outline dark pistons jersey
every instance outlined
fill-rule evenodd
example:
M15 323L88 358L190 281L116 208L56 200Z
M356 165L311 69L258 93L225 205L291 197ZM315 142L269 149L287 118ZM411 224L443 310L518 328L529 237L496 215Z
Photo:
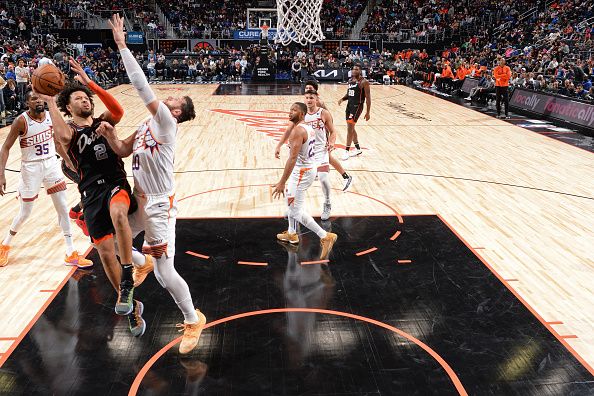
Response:
M94 183L106 184L110 184L122 179L126 178L123 161L111 148L105 138L97 133L96 131L102 120L98 118L94 118L91 126L79 126L70 121L69 125L73 132L72 138L68 152L70 158L78 173L80 180L78 187L81 193L88 187Z
M348 99L348 106L352 108L356 108L360 105L365 101L365 91L361 85L363 79L359 80L351 79L348 84L348 89L347 93Z

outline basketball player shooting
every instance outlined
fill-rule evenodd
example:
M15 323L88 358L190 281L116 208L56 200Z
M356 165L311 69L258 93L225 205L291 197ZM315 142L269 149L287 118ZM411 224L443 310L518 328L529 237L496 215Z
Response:
M21 151L21 168L18 195L20 206L19 212L13 220L8 233L0 245L0 267L6 266L8 262L8 255L12 239L30 216L42 184L45 186L47 193L51 198L58 215L58 221L63 232L66 245L66 255L64 263L82 268L86 268L93 265L92 261L85 259L74 249L68 212L66 185L56 153L56 146L54 140L52 119L49 113L45 109L43 99L32 91L26 91L25 100L28 110L17 117L12 124L10 131L0 151L0 195L5 195L6 189L5 167L8 159L10 149L18 138Z
M174 267L177 202L175 198L174 161L178 124L194 119L195 113L192 99L187 96L175 98L171 97L164 101L158 100L150 87L143 71L126 45L123 19L116 13L108 23L110 27L130 81L151 115L140 125L138 129L124 140L118 139L115 128L107 123L103 123L97 132L106 137L110 145L117 154L123 157L132 156L132 169L134 180L134 195L138 198L139 210L129 218L134 237L144 229L145 235L143 250L153 256L156 262L154 268L155 276L161 285L169 292L184 316L184 323L178 325L184 332L179 349L180 354L187 354L197 346L200 335L206 323L206 318L199 310L195 309L187 283L179 274ZM135 286L139 286L153 268L135 265Z
M99 254L108 279L118 293L114 311L120 315L127 315L131 332L135 336L143 335L147 323L141 317L143 306L139 301L133 299L132 250L132 240L130 227L128 221L128 213L136 210L136 202L131 193L131 188L127 181L122 159L110 148L106 139L96 132L103 121L114 125L123 115L123 109L113 97L90 80L85 73L83 81L90 85L74 84L65 87L60 93L57 98L40 94L47 104L54 124L56 140L68 154L70 160L79 175L78 187L83 205L83 212L90 236ZM95 91L108 109L97 118L94 117L93 92L90 87ZM120 249L121 266L115 253L114 232ZM63 119L60 111L73 118L68 123ZM70 59L71 65L76 72L77 63Z
M285 166L283 174L279 182L274 186L272 193L273 198L279 198L286 195L288 210L288 230L276 235L279 241L294 244L299 244L299 237L297 233L297 223L301 223L320 237L321 249L320 259L326 259L337 239L337 235L322 229L304 209L306 191L312 185L316 173L314 169L314 162L316 134L312 127L304 123L304 118L307 113L307 106L303 103L297 102L290 107L289 119L295 125L289 138L290 154Z
M356 64L352 67L351 74L351 79L348 84L347 94L337 102L339 107L343 101L347 101L346 113L347 129L347 135L345 153L342 159L347 161L350 156L356 156L362 154L355 126L363 110L363 102L366 102L366 113L364 117L367 122L370 118L371 100L369 81L362 76L361 71L361 66ZM349 152L351 143L354 143L356 150L352 153Z

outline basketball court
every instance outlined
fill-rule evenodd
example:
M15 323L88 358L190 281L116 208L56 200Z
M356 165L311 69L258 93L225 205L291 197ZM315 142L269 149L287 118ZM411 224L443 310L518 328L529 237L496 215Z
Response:
M113 313L114 297L94 250L88 254L96 263L94 270L76 271L62 265L62 238L49 197L42 192L30 219L13 241L9 265L0 270L0 394L237 394L248 395L313 394L325 395L450 394L591 394L594 357L593 288L594 204L593 153L407 87L372 85L371 121L356 124L364 154L342 163L355 179L350 191L341 193L341 176L333 171L332 218L321 226L339 235L328 262L319 262L318 238L306 232L298 249L288 249L275 241L276 234L286 228L283 202L271 200L271 186L279 180L289 150L283 149L281 161L274 158L274 148L285 127L290 104L302 100L298 87L287 85L153 85L159 98L190 94L196 106L197 118L180 126L176 157L176 196L179 201L176 268L188 282L197 307L205 313L209 322L196 351L182 360L177 353L178 334L175 325L183 319L167 292L151 276L134 294L144 302L148 333L137 340L129 334L126 320ZM110 90L127 111L118 127L121 136L128 136L148 113L131 86L122 85ZM19 207L15 192L21 156L15 146L7 164L7 189L12 192L1 199L3 233ZM338 148L347 134L343 107L336 105L347 86L322 84L319 92L332 114L339 133ZM318 220L324 197L317 181L308 192L307 208ZM76 246L83 251L90 245L76 228ZM76 186L68 185L70 204L78 201Z

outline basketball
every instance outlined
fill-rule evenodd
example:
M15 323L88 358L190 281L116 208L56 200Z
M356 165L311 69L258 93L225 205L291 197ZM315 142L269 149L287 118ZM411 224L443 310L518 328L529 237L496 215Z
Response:
M52 64L46 64L36 69L32 75L32 85L34 90L39 93L52 96L56 95L64 88L65 82L65 76L57 67Z

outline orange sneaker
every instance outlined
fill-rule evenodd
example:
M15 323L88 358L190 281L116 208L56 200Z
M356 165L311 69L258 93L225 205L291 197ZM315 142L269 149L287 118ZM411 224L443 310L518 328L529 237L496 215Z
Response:
M0 267L3 267L7 265L8 263L8 253L10 249L10 246L6 245L0 244Z
M288 242L292 244L298 244L299 242L299 237L297 233L290 233L287 231L285 231L277 235L277 239L280 241L284 242Z
M330 252L333 246L337 239L337 234L329 232L327 232L327 236L326 237L321 239L320 241L322 249L320 257L320 259L324 260L327 259Z
M92 266L93 266L93 262L79 255L78 251L73 251L73 252L70 256L66 255L65 257L64 264L68 266L76 266L79 268L88 268Z
M148 253L145 257L145 263L143 266L139 266L133 265L133 273L134 287L138 287L139 285L143 283L147 276L149 274L153 271L154 267L154 260Z
M175 326L182 329L178 330L184 332L179 348L179 354L187 354L191 352L197 345L202 331L206 323L206 316L197 309L196 310L199 319L197 323L191 324L186 323L178 324Z

